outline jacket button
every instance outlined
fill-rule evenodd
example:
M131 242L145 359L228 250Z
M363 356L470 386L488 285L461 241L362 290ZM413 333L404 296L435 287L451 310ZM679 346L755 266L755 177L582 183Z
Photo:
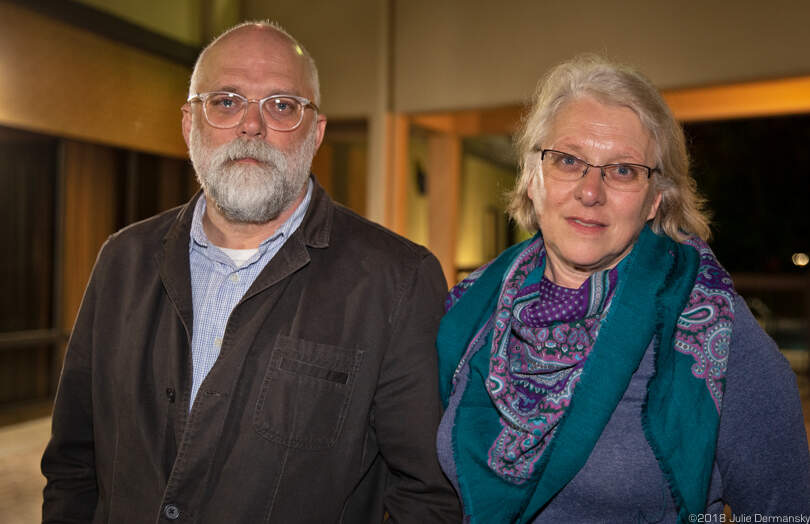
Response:
M180 512L177 506L173 504L167 504L164 508L164 514L168 519L172 520L176 520L180 516Z

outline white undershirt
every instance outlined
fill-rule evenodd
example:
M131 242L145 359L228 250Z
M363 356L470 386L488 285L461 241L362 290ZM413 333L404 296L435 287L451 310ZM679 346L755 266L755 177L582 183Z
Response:
M258 252L258 248L246 249L234 249L221 247L216 246L231 259L237 267L242 267L252 256Z

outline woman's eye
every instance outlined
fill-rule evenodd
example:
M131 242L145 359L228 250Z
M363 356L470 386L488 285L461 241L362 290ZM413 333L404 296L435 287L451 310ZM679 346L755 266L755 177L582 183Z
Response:
M575 170L579 168L579 161L576 157L569 155L560 155L557 160L556 164L558 168L566 170Z
M630 179L636 178L639 174L640 169L637 166L620 164L613 166L612 174L615 178Z

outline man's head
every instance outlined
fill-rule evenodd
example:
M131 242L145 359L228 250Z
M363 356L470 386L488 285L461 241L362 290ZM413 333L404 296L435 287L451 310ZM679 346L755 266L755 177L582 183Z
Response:
M241 24L227 31L204 49L197 61L191 78L189 101L183 107L183 133L199 180L207 196L227 219L235 222L264 223L274 219L294 202L304 188L314 154L322 140L327 119L316 111L319 98L318 75L312 58L291 36L274 24L260 22ZM207 93L230 92L249 100L241 120L238 115L224 124L212 114L219 103ZM274 120L272 111L302 111L300 124L290 130L277 130L285 127ZM244 101L235 97L222 101L226 108L237 107ZM297 99L268 99L261 105L254 102L274 95L291 95Z

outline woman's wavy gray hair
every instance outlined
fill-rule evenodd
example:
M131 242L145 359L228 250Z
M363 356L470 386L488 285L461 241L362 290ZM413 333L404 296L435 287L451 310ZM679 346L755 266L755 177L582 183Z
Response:
M709 216L705 209L705 200L698 194L695 181L689 174L689 162L683 131L658 91L650 81L632 68L611 62L602 57L588 54L576 57L553 68L538 85L531 109L524 119L516 142L520 159L520 173L515 187L509 194L508 212L515 221L529 231L537 231L539 225L528 191L529 183L539 174L540 156L538 149L548 137L557 114L566 103L578 97L589 96L604 104L624 106L634 111L655 142L656 166L662 171L653 176L654 189L662 193L661 203L652 223L652 229L658 233L663 233L677 241L683 241L688 235L696 235L705 240L710 237Z

